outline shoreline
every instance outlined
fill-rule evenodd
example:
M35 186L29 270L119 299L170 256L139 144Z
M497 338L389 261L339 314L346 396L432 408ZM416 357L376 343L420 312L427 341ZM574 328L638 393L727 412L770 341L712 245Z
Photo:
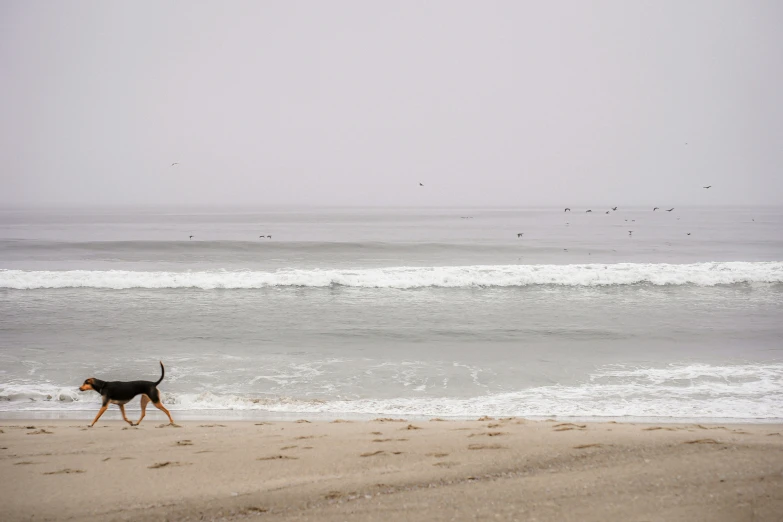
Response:
M476 416L423 415L394 412L365 413L303 412L274 412L259 410L177 410L167 406L173 417L186 421L208 421L247 422L254 421L287 422L305 419L320 422L330 422L335 420L370 421L378 417L399 416L412 420L425 422L437 418L450 421L465 421L476 420ZM765 425L783 424L783 418L759 418L753 419L741 418L703 417L640 417L630 416L618 417L564 416L550 415L548 416L515 416L514 418L527 420L533 422L548 421L594 423L630 423L645 424L654 423L677 424L700 424ZM48 410L0 411L0 423L8 421L33 421L52 420L56 421L77 420L92 420L97 412L100 405L96 403L95 410ZM120 421L121 417L118 409L111 407L100 420ZM167 420L160 412L148 410L146 419L153 419L153 423ZM130 419L140 413L139 409L125 408Z
M180 421L174 428L149 415L138 428L104 417L91 429L78 420L0 419L0 480L3 484L0 511L3 520L67 520L91 517L103 520L134 520L247 519L312 521L371 520L632 520L778 521L783 508L783 424L580 422L557 420L536 421L519 418L441 421L383 417L372 420L314 421L301 414L296 421Z

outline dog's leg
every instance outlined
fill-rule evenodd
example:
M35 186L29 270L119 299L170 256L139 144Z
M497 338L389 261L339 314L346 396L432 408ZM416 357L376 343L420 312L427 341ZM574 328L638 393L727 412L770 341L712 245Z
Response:
M109 405L103 405L100 409L97 415L93 421L88 427L92 427L99 419L102 415L107 409Z
M174 424L174 422L168 410L164 407L160 401L156 402L153 402L154 405L168 416L170 423L170 424Z
M139 419L139 420L134 424L138 426L144 417L145 417L147 404L150 402L150 398L145 394L141 394L141 415Z
M123 419L132 426L134 425L132 421L129 420L126 416L126 414L125 409L123 404L119 404L119 407L121 411Z

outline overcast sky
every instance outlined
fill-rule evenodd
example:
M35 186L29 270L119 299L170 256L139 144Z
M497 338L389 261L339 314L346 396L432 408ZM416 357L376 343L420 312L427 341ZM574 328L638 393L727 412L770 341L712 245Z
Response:
M783 1L564 1L560 2L350 1L311 2L71 1L60 2L4 0L0 8L0 206L114 204L512 205L645 204L777 204L783 192Z

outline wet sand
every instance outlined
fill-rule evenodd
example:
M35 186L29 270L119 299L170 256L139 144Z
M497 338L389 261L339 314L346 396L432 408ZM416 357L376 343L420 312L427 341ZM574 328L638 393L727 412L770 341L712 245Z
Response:
M673 521L783 521L783 425L739 425L572 423L515 419L489 419L470 421L432 421L382 420L354 422L235 422L187 421L174 428L148 417L140 427L130 427L122 421L106 420L89 429L80 421L0 421L0 518L4 520L152 520L241 519L314 521L485 520L591 521L620 520Z

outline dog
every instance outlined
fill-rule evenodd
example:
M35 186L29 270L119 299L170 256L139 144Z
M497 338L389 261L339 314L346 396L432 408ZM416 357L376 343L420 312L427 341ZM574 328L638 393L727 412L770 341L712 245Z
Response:
M161 361L161 377L157 382L145 381L132 381L128 382L116 381L108 382L95 378L87 378L78 390L83 391L94 390L102 396L102 406L89 428L94 426L110 404L117 404L122 414L123 419L132 426L139 425L145 416L146 406L150 402L166 414L171 424L175 424L169 412L162 404L157 386L163 379L165 375L165 370ZM124 405L136 397L141 394L141 416L135 424L126 417Z

